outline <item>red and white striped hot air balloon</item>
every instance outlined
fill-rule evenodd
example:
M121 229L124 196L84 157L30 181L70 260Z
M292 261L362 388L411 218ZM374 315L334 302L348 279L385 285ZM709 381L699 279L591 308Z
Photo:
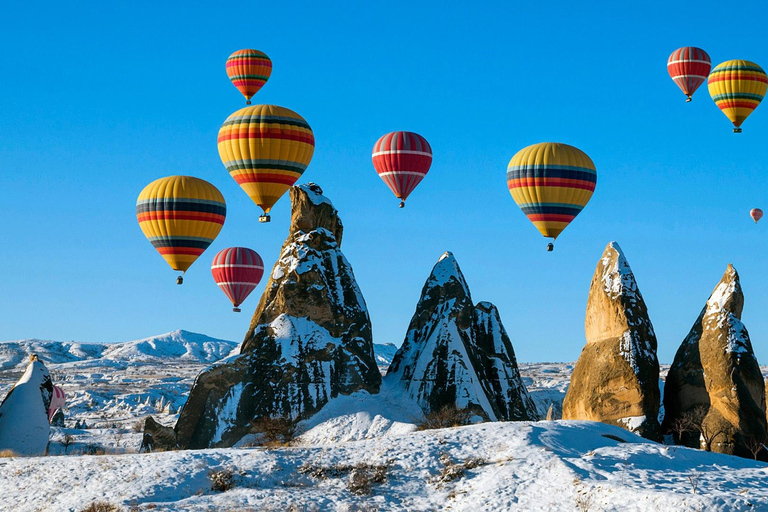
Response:
M375 170L381 178L401 202L400 207L404 207L405 200L426 175L432 163L432 150L426 139L416 133L404 131L395 131L387 134L378 139L373 148L372 159Z
M258 285L263 275L264 269L262 258L254 251L243 247L232 247L221 250L214 258L211 267L212 275L217 284L227 296L233 304L233 311L240 312L239 306Z
M690 103L692 94L706 81L711 69L711 61L707 52L702 49L695 47L683 47L674 51L669 57L667 67L670 76L687 97L686 101Z
M754 221L756 223L761 219L763 215L763 211L759 208L754 208L750 210L750 216Z
M49 424L56 411L65 405L66 396L62 388L57 386L53 386L53 390L49 407L48 412L48 418Z

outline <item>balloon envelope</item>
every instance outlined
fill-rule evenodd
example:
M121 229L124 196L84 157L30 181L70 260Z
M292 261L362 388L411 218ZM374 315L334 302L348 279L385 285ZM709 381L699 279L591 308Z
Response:
M694 47L683 47L674 51L668 59L667 68L670 76L688 98L698 89L700 85L706 81L711 68L711 61L707 52L702 49Z
M404 131L397 131L383 135L374 145L372 155L373 164L377 173L398 199L405 200L426 175L430 168L432 161L432 150L426 139L416 133Z
M56 411L65 405L66 400L66 396L64 391L61 387L53 386L52 392L51 399L48 411L48 418L49 424Z
M257 286L263 276L264 268L262 259L255 251L244 247L232 247L221 250L214 258L211 267L213 277L217 284L227 296L236 309Z
M763 215L763 211L761 209L757 208L753 208L752 210L751 208L750 215L751 217L754 221L756 223L761 219Z
M206 181L189 176L171 176L156 180L145 187L138 198L136 207L137 217L141 230L154 247L174 270L185 272L213 241L221 230L226 217L226 206L223 196L216 187Z
M226 68L227 74L233 84L245 97L249 104L251 97L259 91L270 77L272 69L272 63L270 59L267 55L260 51L252 49L243 49L235 52L230 55L226 62Z
M255 105L238 110L230 115L221 127L218 136L218 149L221 160L231 175L255 203L268 213L281 196L293 185L304 172L311 160L314 150L314 138L312 130L304 118L289 109L273 105Z
M740 131L738 129L746 118L750 115L759 104L765 95L768 87L768 77L763 69L758 65L752 62L744 60L731 60L719 64L711 73L708 80L709 93L716 104L731 121L736 128L734 131Z
M582 151L572 146L559 143L539 143L527 147L519 151L510 161L507 172L507 185L515 202L543 236L555 239L580 212L590 199L596 186L597 174L592 160Z

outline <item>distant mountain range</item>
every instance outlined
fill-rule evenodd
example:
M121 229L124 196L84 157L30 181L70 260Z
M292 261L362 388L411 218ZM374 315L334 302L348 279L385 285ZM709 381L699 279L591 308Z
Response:
M113 343L86 343L70 341L66 342L30 339L0 342L0 371L25 368L31 354L36 354L44 363L55 364L102 361L127 362L158 362L169 359L200 363L212 363L239 351L239 343L210 337L206 335L182 330L177 330L168 333L139 340ZM374 348L377 362L380 368L387 369L397 349L393 344L375 344Z

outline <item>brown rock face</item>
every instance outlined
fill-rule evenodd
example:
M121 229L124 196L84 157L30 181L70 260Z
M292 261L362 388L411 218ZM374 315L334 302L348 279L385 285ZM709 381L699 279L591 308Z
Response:
M656 353L657 341L645 304L632 272L618 244L612 241L606 248L593 276L587 306L585 325L586 344L575 366L563 404L562 419L598 421L619 426L653 440L660 440L658 417L660 398L658 382L659 366Z
M691 447L701 447L717 452L752 457L748 447L755 441L766 442L765 385L746 328L740 319L744 301L738 274L730 264L720 282L712 293L688 335L678 350L666 380L664 401L665 409L664 429L675 433L678 441ZM689 424L686 432L676 427L682 422Z
M241 348L241 355L211 367L198 376L177 423L176 430L179 446L190 448L231 446L249 432L251 420L264 417L281 417L293 420L306 419L339 394L348 394L361 390L377 393L381 384L381 377L374 356L370 321L366 305L351 268L340 249L343 227L337 211L316 185L309 184L291 188L292 215L290 231L268 281Z
M173 450L177 448L176 437L175 430L171 427L167 427L157 422L149 415L145 421L141 450L148 452Z

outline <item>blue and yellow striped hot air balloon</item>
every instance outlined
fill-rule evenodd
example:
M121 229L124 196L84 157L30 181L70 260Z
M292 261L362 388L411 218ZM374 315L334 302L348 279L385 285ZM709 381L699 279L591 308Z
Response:
M507 185L514 200L523 212L544 237L555 239L581 211L591 198L597 182L597 173L593 162L584 152L572 146L559 143L539 143L527 147L519 151L510 161L507 172ZM553 244L549 243L548 250L553 250Z
M708 79L708 90L715 103L729 119L734 124L734 133L740 133L743 121L754 111L765 96L768 85L768 76L760 66L753 62L742 60L730 60L720 64L713 69Z
M226 206L224 198L217 188L206 181L189 176L171 176L156 180L145 187L138 197L136 208L138 222L145 236L171 267L175 271L185 272L214 240L222 228L226 214ZM179 275L177 283L182 285L183 279Z
M305 119L290 109L273 105L255 105L238 110L230 115L223 124L218 135L218 149L221 160L231 175L248 195L265 213L259 217L260 222L269 222L269 212L282 195L297 181L310 163L314 150L314 138L312 130Z

